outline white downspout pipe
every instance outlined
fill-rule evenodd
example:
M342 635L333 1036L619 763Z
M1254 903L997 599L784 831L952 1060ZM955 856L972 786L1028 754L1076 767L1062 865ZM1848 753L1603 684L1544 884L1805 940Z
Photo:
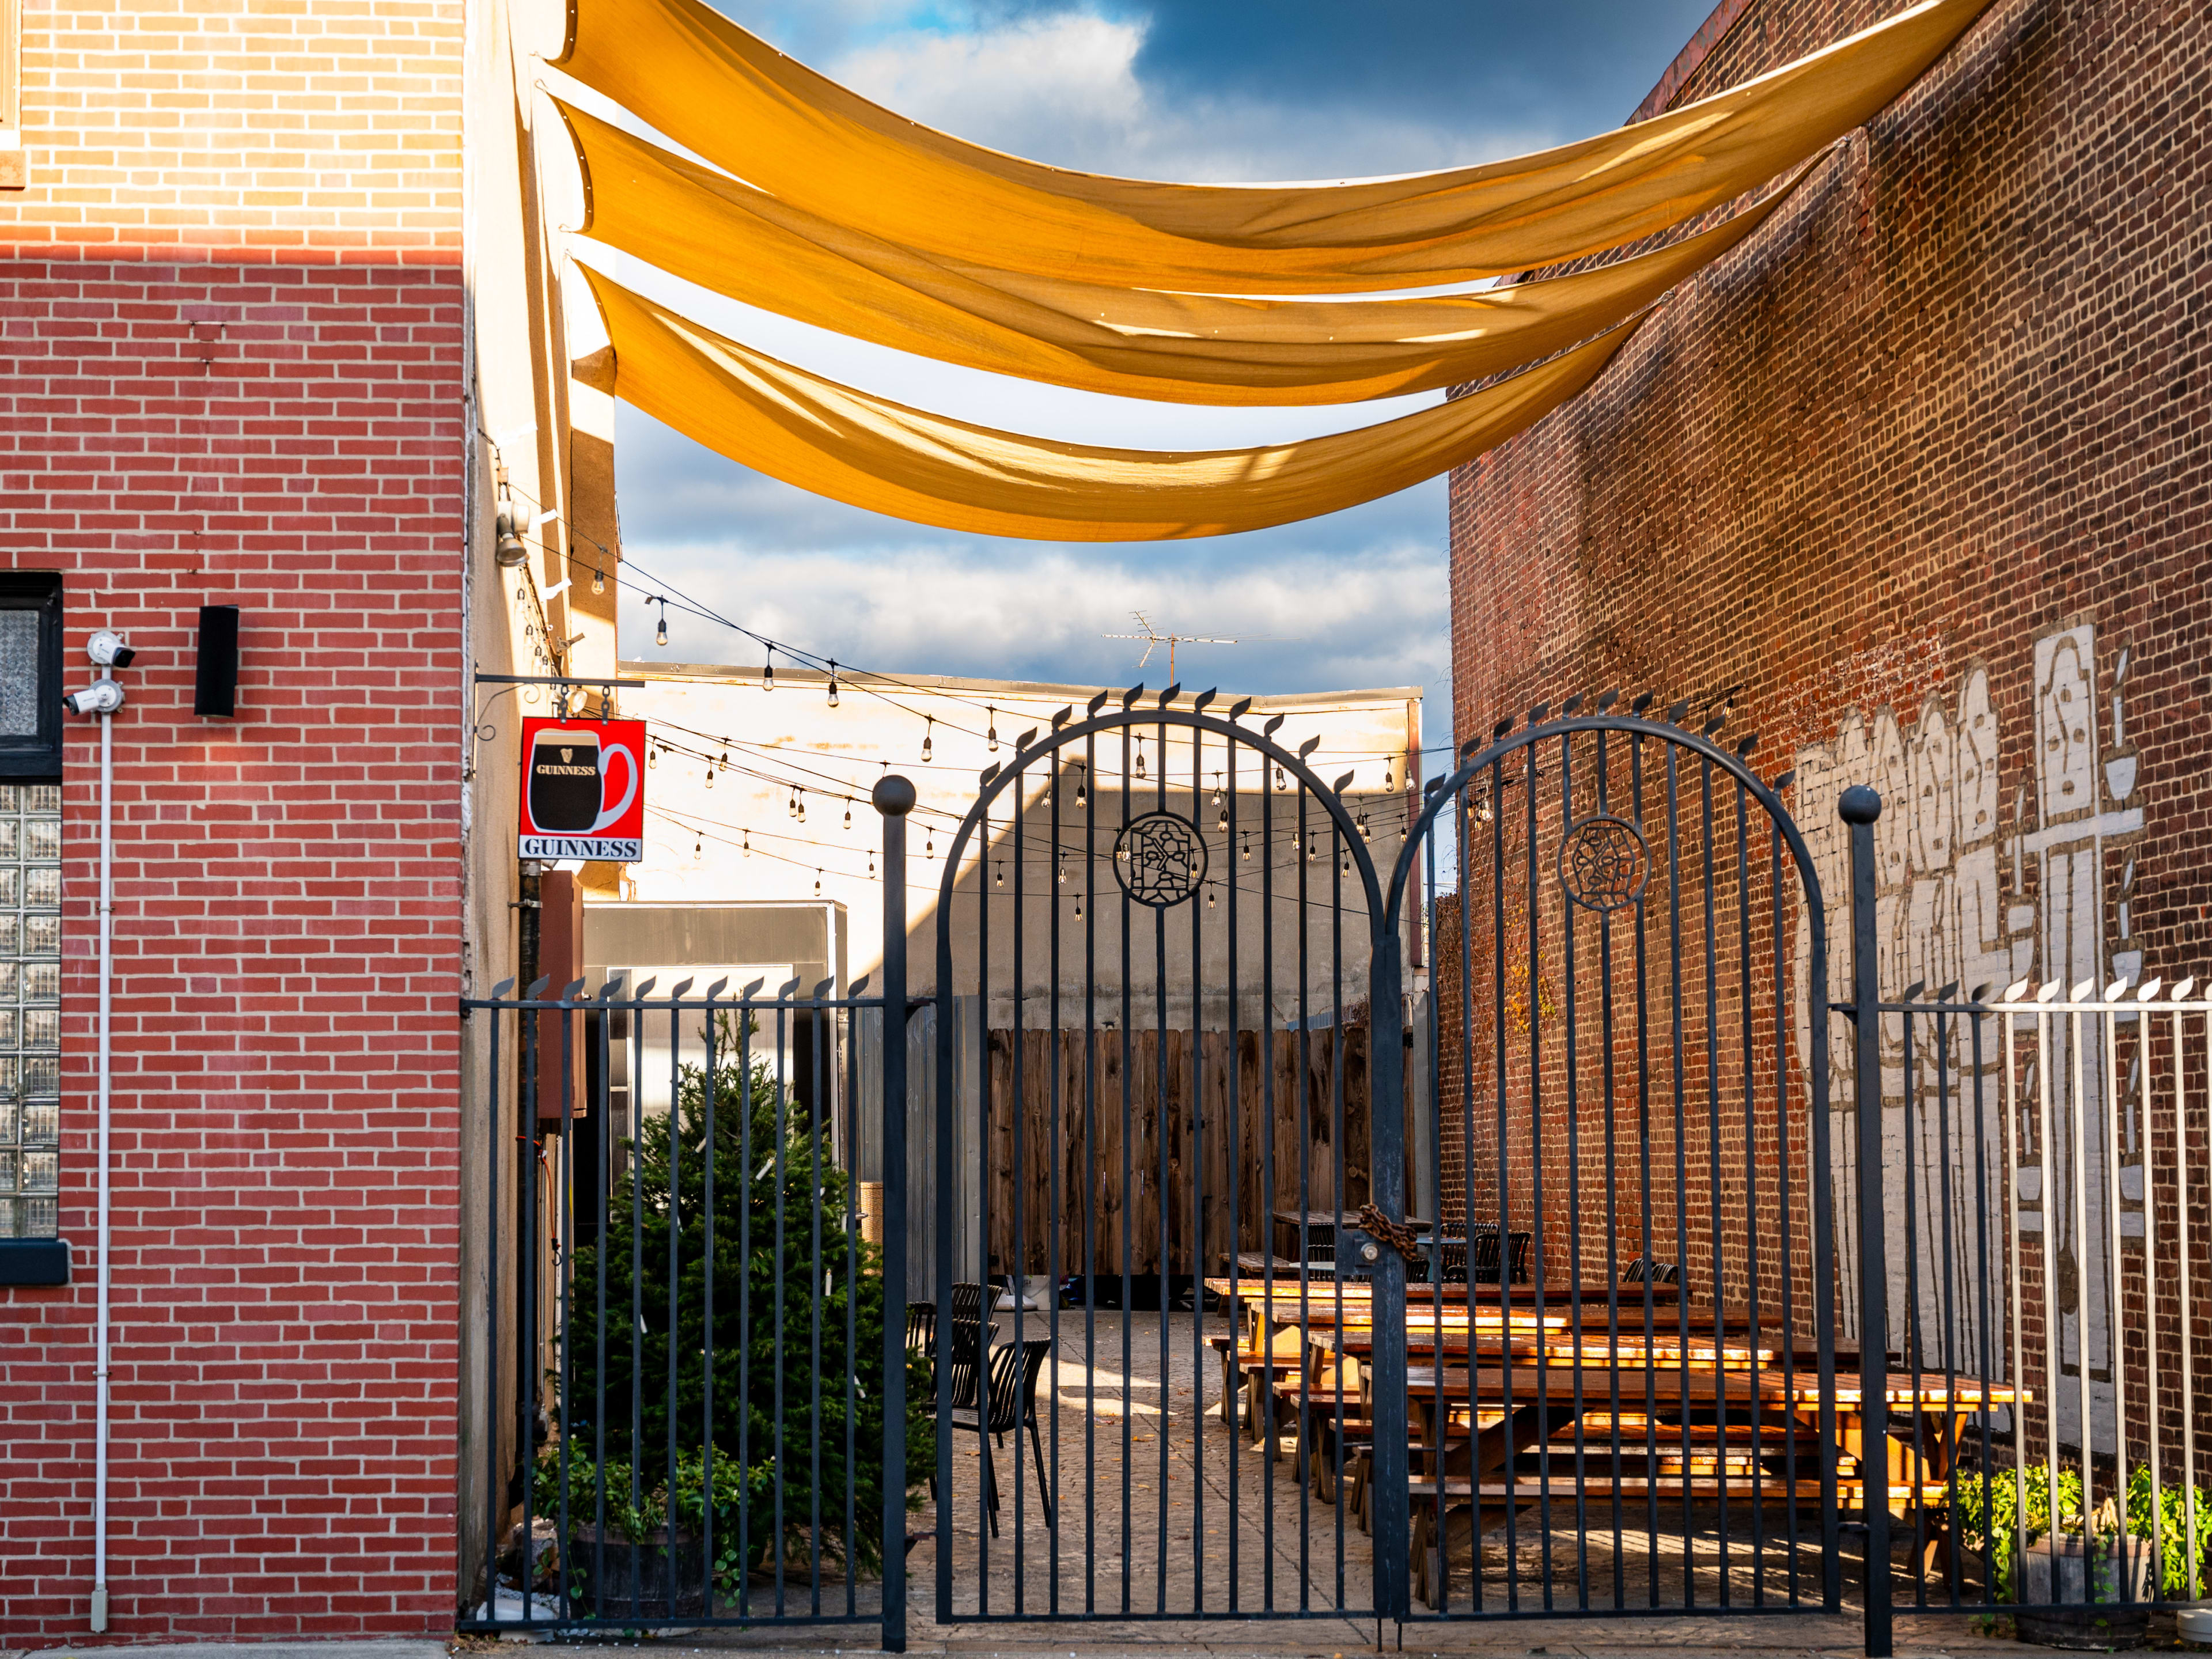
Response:
M92 1632L101 1634L108 1629L107 1548L110 1372L110 1179L112 977L113 885L112 804L113 779L112 712L100 712L100 852L97 1046L97 1285L96 1296L94 1553L90 1622Z

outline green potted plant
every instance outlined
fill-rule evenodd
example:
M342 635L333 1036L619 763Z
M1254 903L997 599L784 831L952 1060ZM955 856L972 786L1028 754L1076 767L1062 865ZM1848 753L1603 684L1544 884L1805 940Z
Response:
M903 1515L927 1474L933 1435L926 1407L927 1362L910 1357L907 1386L908 1490L884 1492L884 1300L879 1248L859 1237L850 1179L832 1156L828 1116L799 1097L760 1059L744 1065L734 1020L717 1016L714 1067L681 1070L674 1113L647 1119L630 1150L636 1176L613 1183L603 1243L575 1252L568 1340L571 1529L595 1515L592 1452L605 1446L611 1540L697 1553L702 1582L710 1510L715 1578L728 1595L746 1571L816 1553L854 1574L878 1571L886 1507ZM641 1554L636 1569L650 1587L653 1559ZM672 1491L678 1518L672 1545L666 1527ZM624 1504L619 1521L611 1496L619 1485ZM605 1422L592 1421L604 1388ZM712 1344L711 1425L707 1352Z

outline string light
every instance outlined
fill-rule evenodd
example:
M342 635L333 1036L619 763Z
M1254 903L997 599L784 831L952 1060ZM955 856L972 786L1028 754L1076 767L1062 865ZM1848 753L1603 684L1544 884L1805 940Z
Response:
M868 874L871 878L874 878L877 873L875 861L875 854L872 847L868 854Z
M605 574L604 568L604 555L601 562L593 571L592 592L596 595L604 594L605 586Z
M840 706L840 694L836 672L837 668L836 661L834 658L830 659L827 694L827 706L834 710Z
M1350 872L1348 852L1348 845L1340 848L1340 873L1348 875Z
M1243 861L1249 862L1251 858L1251 850L1249 842L1249 830L1243 831L1242 858Z
M749 828L742 831L743 836L742 855L749 859L751 854Z
M1366 812L1363 808L1358 817L1358 827L1363 841L1371 842L1371 834Z
M1074 919L1080 922L1084 915L1084 909L1082 897L1079 895L1076 898L1073 909Z
M695 845L694 853L695 860L703 856L703 842L702 837L695 833Z
M1273 768L1274 787L1278 790L1284 790L1287 786L1285 773L1278 762Z
M814 896L818 897L822 896L822 872L818 867L813 890Z
M933 834L926 839L926 857L933 860L934 853L933 842Z
M1063 854L1059 862L1056 880L1059 884L1066 884L1067 880L1067 868L1066 857Z
M1221 773L1218 769L1215 775L1216 781L1212 799L1212 803L1217 808L1224 806L1224 798L1221 782Z
M995 708L987 705L987 715L988 722L987 735L988 752L998 752L1000 746L1000 741L995 727Z
M1087 775L1079 762L1079 773L1074 806L1080 811L1087 808Z
M648 768L657 769L660 750L659 746L648 745L647 763Z
M1218 809L1217 819L1217 830L1225 832L1229 826L1227 811L1224 805Z
M844 811L843 818L843 828L848 832L852 827L852 814L849 803Z
M1140 779L1147 776L1146 765L1143 747L1143 738L1140 733L1135 739L1136 754L1135 757L1134 775Z
M705 787L711 789L714 786L715 769L710 762L705 771Z
M651 601L660 606L655 636L655 645L665 647L669 641L666 617L666 601L664 597Z
M932 759L933 749L933 717L926 717L925 736L921 747L921 759L926 763Z
M1003 889L1005 884L1005 866L1002 859L997 865L995 881L995 884L999 889Z
M1206 887L1206 896L1207 907L1210 911L1216 908L1216 900L1213 883L1207 883Z
M802 787L797 793L797 807L796 818L799 823L804 823L806 820L806 812L805 799L805 792Z

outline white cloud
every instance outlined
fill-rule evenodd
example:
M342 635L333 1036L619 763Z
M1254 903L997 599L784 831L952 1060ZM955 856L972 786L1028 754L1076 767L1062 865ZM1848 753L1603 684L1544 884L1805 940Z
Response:
M933 542L924 531L907 544L824 551L689 544L632 548L639 564L756 631L873 668L1097 683L1165 682L1164 655L1138 670L1142 645L1101 636L1132 631L1139 609L1160 629L1237 637L1237 647L1186 647L1177 669L1184 683L1247 690L1365 689L1442 680L1448 658L1444 569L1433 548L1399 544L1368 548L1352 559L1317 552L1258 563L1217 564L1197 554L1179 563L1151 563L1109 549L1033 548L977 558L972 550ZM760 648L715 624L671 612L669 648L651 648L646 612L632 608L623 617L627 654L659 659L757 664Z
M834 60L826 72L866 95L915 120L1015 155L1094 172L1188 181L1238 182L1391 173L1472 162L1540 148L1556 140L1549 130L1498 129L1401 118L1373 109L1331 108L1322 119L1312 110L1241 97L1193 99L1169 105L1153 94L1135 72L1147 25L1072 9L963 33L915 29L890 33Z

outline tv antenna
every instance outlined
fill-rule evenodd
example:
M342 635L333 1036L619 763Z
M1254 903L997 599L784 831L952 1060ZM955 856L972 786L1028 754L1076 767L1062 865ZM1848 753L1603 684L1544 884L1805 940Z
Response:
M1183 635L1171 632L1159 632L1141 611L1133 611L1133 616L1144 631L1140 633L1107 633L1101 637L1145 641L1147 647L1136 666L1144 668L1155 650L1164 644L1168 652L1168 672L1170 682L1176 681L1175 659L1176 646L1185 643L1202 643L1231 645L1243 642L1236 637Z

